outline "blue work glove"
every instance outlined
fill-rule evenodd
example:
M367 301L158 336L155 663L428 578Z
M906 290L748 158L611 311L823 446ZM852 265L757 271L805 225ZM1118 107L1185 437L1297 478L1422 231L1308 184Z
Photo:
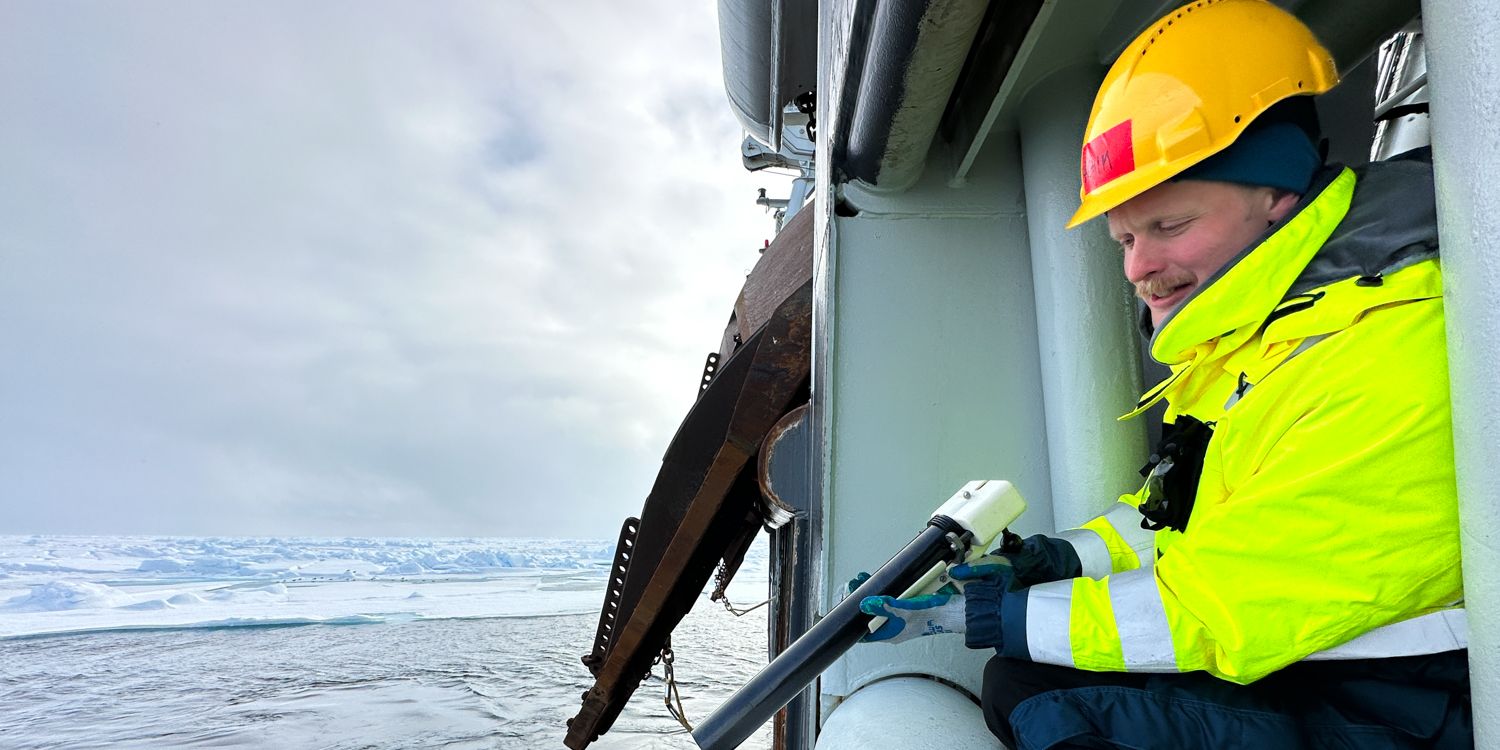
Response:
M1013 587L1021 587L1082 576L1081 562L1072 545L1066 541L1042 535L1034 535L1023 540L1013 537L1001 548L971 562L958 564L949 569L951 577L960 580L992 580L1003 575L1007 577Z
M846 590L840 600L847 597L854 592L869 579L871 574L862 570L854 577L848 581Z
M887 617L887 622L862 640L866 642L899 642L920 636L948 632L966 634L966 644L974 648L1003 646L1001 610L1017 614L1010 628L1024 628L1026 588L1036 584L1079 577L1082 573L1081 563L1071 544L1063 540L1036 534L1023 540L1008 533L1002 547L972 561L949 567L949 576L965 585L964 595L947 586L936 593L905 599L886 596L866 597L859 606L865 614ZM848 593L852 592L870 576L863 572L849 582Z
M964 596L946 585L937 592L904 599L888 596L868 596L861 600L859 609L866 614L887 618L878 629L862 638L862 642L879 642L898 643L918 637L943 633L964 633L965 611Z
M863 637L860 642L883 642L898 643L915 637L943 632L962 633L964 615L963 598L953 587L944 587L939 592L909 599L901 599L889 596L867 596L859 603L862 613L888 618L877 630ZM845 597L855 592L871 576L866 572L860 572L848 582Z
M973 561L956 565L949 569L950 578L964 582L965 600L965 641L970 648L993 647L1007 656L1025 657L1026 604L1030 586L1082 576L1081 562L1071 543L1064 540L1035 534L1023 540L1010 535L1001 548ZM1008 639L1011 645L1010 652L1004 647Z
M997 581L1002 579L1013 580L1015 575L1014 564L1010 556L994 551L971 561L950 566L947 572L952 579L967 583L973 581Z
M948 575L955 580L964 582L965 624L965 643L971 648L993 647L1002 651L1005 631L1025 627L1025 606L1028 588L1019 582L1016 560L1010 555L992 553L972 561L952 566ZM1019 622L1006 622L1014 617L1018 618Z

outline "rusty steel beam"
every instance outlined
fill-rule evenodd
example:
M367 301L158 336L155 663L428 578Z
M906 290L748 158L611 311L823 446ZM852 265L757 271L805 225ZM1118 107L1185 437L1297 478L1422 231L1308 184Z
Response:
M724 550L757 516L753 512L760 497L753 458L765 436L784 413L805 397L810 366L812 289L809 267L804 283L777 305L772 316L722 366L674 436L645 507L624 580L604 657L590 665L595 670L595 685L584 694L580 713L569 721L565 744L574 750L582 750L609 729L659 653L671 631L695 601Z
M719 351L721 359L726 359L771 317L778 305L793 293L810 277L812 264L813 211L804 210L797 213L762 252L735 301L734 310L726 327Z

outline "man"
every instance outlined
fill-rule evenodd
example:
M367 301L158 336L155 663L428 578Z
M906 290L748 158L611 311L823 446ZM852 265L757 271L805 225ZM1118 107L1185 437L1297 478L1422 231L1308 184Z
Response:
M968 646L998 650L986 669L983 704L991 729L1011 747L1467 747L1472 745L1449 400L1431 170L1420 154L1356 170L1322 166L1311 98L1338 83L1332 57L1296 18L1263 0L1203 0L1169 13L1125 50L1107 75L1092 112L1083 150L1081 206L1070 227L1104 214L1144 307L1142 323L1153 357L1171 367L1171 377L1145 394L1131 417L1166 400L1164 437L1145 470L1146 486L1083 528L1031 539L979 564L955 566L952 576L969 581L962 595L864 599L864 611L893 618L871 638L897 640L935 632L965 632Z

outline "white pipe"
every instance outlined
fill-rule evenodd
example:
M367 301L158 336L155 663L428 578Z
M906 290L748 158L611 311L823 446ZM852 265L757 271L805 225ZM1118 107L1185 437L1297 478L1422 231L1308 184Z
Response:
M1500 191L1495 180L1500 171L1500 20L1492 0L1423 0L1424 27L1430 78L1431 118L1439 228L1444 269L1444 289L1466 600L1471 628L1470 657L1476 747L1500 747L1500 577L1500 384L1500 233Z
M1132 409L1141 391L1138 336L1132 320L1135 307L1123 276L1119 251L1109 239L1100 219L1071 232L1063 228L1080 201L1078 155L1093 95L1103 73L1087 66L1061 71L1035 86L1020 109L1020 138L1038 330L1055 527L1070 528L1096 516L1140 478L1136 473L1147 452L1143 418L1122 424L1116 418Z
M926 750L937 747L947 750L997 750L1004 747L986 727L981 709L967 696L951 687L930 679L914 677L897 677L872 683L858 690L838 705L825 722L816 744L816 750L864 750L868 748L887 750Z

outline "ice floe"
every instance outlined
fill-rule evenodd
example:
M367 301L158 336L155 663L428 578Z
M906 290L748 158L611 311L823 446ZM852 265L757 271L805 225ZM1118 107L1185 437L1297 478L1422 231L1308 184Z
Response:
M0 536L0 639L55 634L118 630L368 623L418 619L550 616L598 611L613 554L613 542L594 540L482 539L344 539L13 536ZM753 603L764 597L766 576L764 546L758 544L731 588L731 599Z

